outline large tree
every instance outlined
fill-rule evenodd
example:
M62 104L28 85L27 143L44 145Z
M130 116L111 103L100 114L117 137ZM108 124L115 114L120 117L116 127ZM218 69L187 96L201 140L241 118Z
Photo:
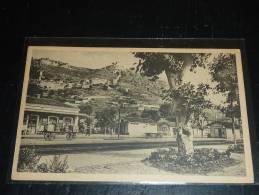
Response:
M114 129L116 125L116 113L117 113L116 109L112 108L106 108L100 111L96 112L96 117L97 121L96 126L101 127L103 129L104 129L106 135L108 129L109 130Z
M208 94L208 89L210 89L209 85L205 84L199 84L197 88L189 82L187 83L183 83L176 89L172 89L167 91L164 95L164 99L168 102L173 102L178 101L177 110L174 111L174 115L176 116L176 121L179 127L179 130L177 134L178 151L182 155L188 154L192 154L193 150L193 128L200 128L200 120L205 114L205 109L211 107L212 105L210 101L205 99Z
M41 65L39 60L37 59L32 58L31 60L30 75L30 79L38 79L40 75L40 72L42 69Z
M240 119L240 110L239 101L238 84L237 71L236 67L235 56L234 54L225 54L221 53L215 57L210 65L210 72L212 76L212 81L216 82L215 90L217 94L218 93L223 94L226 98L226 100L223 105L220 106L220 108L226 115L226 116L231 118L232 128L232 130L234 142L236 145L235 126L235 119Z
M80 104L79 106L80 112L89 115L86 117L86 121L88 132L87 132L90 136L91 134L91 124L92 122L91 115L93 112L93 107L91 105L83 103L84 104Z
M165 53L143 52L137 52L133 54L139 59L139 63L137 67L136 71L145 76L151 77L153 81L154 80L158 79L160 74L165 73L168 81L169 90L165 91L165 99L172 104L172 111L175 114L178 128L177 138L178 146L178 152L183 155L188 154L192 155L193 151L193 146L192 131L191 127L194 120L197 115L200 111L196 112L199 108L198 103L203 103L204 99L204 95L206 95L208 86L201 86L197 89L189 83L183 85L182 78L186 70L195 71L195 67L205 67L206 61L210 54L200 53L193 54L187 53ZM203 105L205 106L208 102Z
M141 117L144 118L148 118L154 121L158 121L160 119L159 112L155 110L145 110L141 113Z
M175 116L173 112L173 107L171 103L168 102L166 103L161 104L159 110L160 116L168 120L169 121L175 122Z

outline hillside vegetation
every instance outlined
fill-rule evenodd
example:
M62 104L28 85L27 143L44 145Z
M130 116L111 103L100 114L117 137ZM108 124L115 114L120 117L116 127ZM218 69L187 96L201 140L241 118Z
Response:
M103 68L97 69L84 68L71 65L59 61L58 63L54 64L45 59L44 60L38 59L32 59L32 64L31 68L30 75L31 80L37 80L39 76L39 72L42 72L43 78L46 81L54 82L58 80L67 83L78 83L84 80L95 79L100 79L111 80L116 78L116 73L121 75L119 81L116 86L110 86L106 88L103 86L95 86L88 89L77 88L73 87L69 89L60 90L52 92L51 99L57 99L64 102L70 99L71 96L79 97L82 99L89 97L98 96L102 96L105 98L92 98L92 105L96 105L96 107L102 107L109 106L110 103L115 102L122 98L128 102L134 103L151 104L160 104L162 101L161 97L162 91L166 84L162 81L159 80L155 81L150 81L148 77L142 76L135 72L134 68L125 69L121 69L117 64L109 65Z

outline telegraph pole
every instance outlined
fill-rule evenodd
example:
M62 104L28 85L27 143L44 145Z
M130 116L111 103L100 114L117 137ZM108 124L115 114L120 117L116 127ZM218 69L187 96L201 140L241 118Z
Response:
M120 136L120 131L121 123L120 125L121 121L120 110L121 105L119 105L119 119L118 132L118 140Z

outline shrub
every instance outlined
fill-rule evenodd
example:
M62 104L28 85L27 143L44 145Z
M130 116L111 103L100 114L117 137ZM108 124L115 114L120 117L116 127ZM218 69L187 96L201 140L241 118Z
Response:
M38 165L37 169L39 172L48 173L46 172L53 173L63 173L67 172L68 167L69 168L67 160L68 156L65 156L64 160L63 158L62 160L60 155L54 155L53 159L48 162L44 163L42 163L39 165Z
M210 172L222 170L224 167L231 166L237 163L235 160L230 157L230 153L228 151L224 152L219 152L218 150L205 148L199 149L195 149L193 155L179 155L176 149L172 148L167 149L159 149L151 154L148 158L144 159L143 162L148 164L154 167L165 170L183 174L206 174Z
M243 143L238 144L230 145L227 150L229 153L244 153L244 147Z
M19 152L18 166L17 167L18 171L28 171L32 172L33 171L37 171L37 165L40 160L41 156L38 154L34 148L30 148L26 147L25 148L21 148Z

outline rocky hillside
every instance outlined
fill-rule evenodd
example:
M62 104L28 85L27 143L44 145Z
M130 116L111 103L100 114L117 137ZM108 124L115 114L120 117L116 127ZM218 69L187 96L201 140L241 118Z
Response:
M90 89L83 89L73 88L69 90L69 94L73 94L77 96L83 97L92 96L97 96L110 97L108 98L104 98L103 103L108 103L116 100L116 98L125 97L131 100L131 102L149 104L160 104L162 100L161 99L162 89L166 87L166 83L160 80L154 81L150 81L149 78L141 76L140 74L136 73L134 69L120 69L118 65L114 64L98 69L92 69L79 67L60 62L53 64L47 60L37 59L33 59L31 68L30 77L31 78L37 79L39 72L43 72L43 79L49 81L53 81L60 80L66 83L70 82L77 83L83 80L96 79L100 79L111 80L116 78L120 73L120 77L117 85L112 87L104 88L102 86L94 87ZM63 99L59 96L66 93L69 89L64 89L64 93L59 90L59 94L56 94L59 99ZM98 102L99 106L102 103ZM53 97L55 99L55 92ZM66 97L65 95L62 97ZM64 102L66 98L64 98Z

